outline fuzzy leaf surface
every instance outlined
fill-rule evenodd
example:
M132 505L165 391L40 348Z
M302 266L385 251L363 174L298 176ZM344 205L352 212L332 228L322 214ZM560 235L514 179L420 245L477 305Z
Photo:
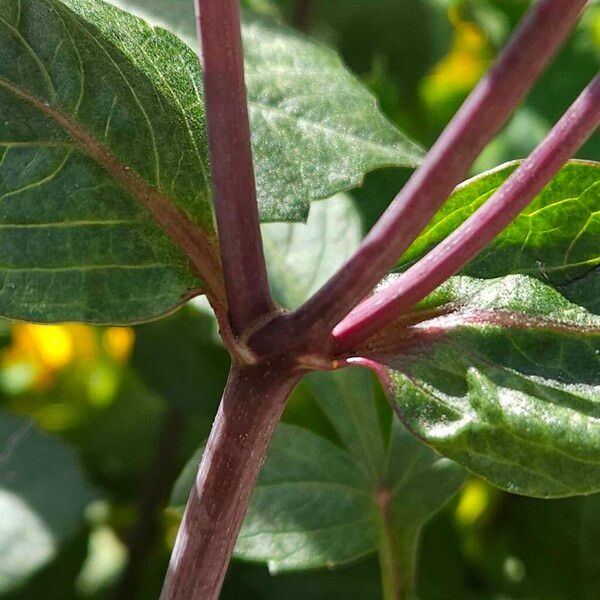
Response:
M356 77L349 72L335 51L269 19L257 17L249 13L244 16L243 29L247 89L261 221L306 221L311 201L330 197L337 193L360 185L365 174L372 170L388 166L414 167L421 163L422 149L404 135L383 116L374 97ZM172 28L193 48L197 47L193 6L185 0L116 0L117 4L148 15Z
M203 112L196 56L174 36L104 3L87 0L0 0L0 224L0 314L12 318L39 321L133 322L147 320L171 310L201 289L202 285L180 250L149 215L141 201L151 193L174 205L208 236L212 238L212 215Z
M490 280L479 280L466 277L452 278L421 304L411 316L412 324L400 322L368 341L362 352L389 367L389 391L397 403L399 414L410 429L434 448L498 486L512 492L539 497L557 497L591 493L600 489L600 317L570 302L548 285L523 274Z

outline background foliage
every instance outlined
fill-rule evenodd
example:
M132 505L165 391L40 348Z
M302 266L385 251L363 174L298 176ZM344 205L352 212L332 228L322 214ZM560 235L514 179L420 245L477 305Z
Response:
M218 342L215 324L203 300L196 302L162 321L133 328L4 324L1 332L0 369L0 545L0 597L15 599L156 599L177 528L185 484L185 469L168 508L172 485L208 431L226 376L228 359ZM422 599L589 599L600 596L600 495L545 502L506 494L436 458L394 424L378 383L358 369L345 393L326 388L336 383L314 375L295 392L265 469L222 594L224 599L329 598L368 599L378 597L380 585L375 550L376 527L355 533L352 522L378 518L359 490L376 476L405 486L404 473L390 471L387 458L396 451L414 457L421 486L443 475L448 494L466 482L458 495L424 526L416 584ZM314 36L338 48L346 64L377 96L385 114L424 147L429 146L502 46L528 3L522 0L316 0L313 14L298 17L295 2L245 0L246 9L289 22L295 19ZM264 225L265 246L278 301L295 307L342 263L408 176L408 169L389 168L369 174L361 188L312 206L308 224ZM487 148L475 167L476 173L527 154L600 66L600 8L592 7L562 52L500 137ZM299 501L310 507L315 529L330 524L333 511L341 528L324 532L328 556L317 556L294 543L299 529L284 521L276 533L261 529L262 509ZM194 33L190 3L184 0L119 1L133 9L141 6L184 36ZM371 399L370 410L355 417L375 424L368 444L356 447L349 416L331 405L362 388ZM402 495L406 521L419 527L446 499L425 507L415 482L413 499ZM319 463L289 449L310 447L308 437L320 451L321 463L336 466L318 473ZM309 483L335 472L329 493L316 496ZM600 161L600 136L595 135L579 155ZM310 559L333 568L294 574L293 568L311 566ZM356 489L355 496L339 495L340 483ZM273 483L282 484L288 492L272 497ZM127 567L130 552L142 558ZM270 568L249 562L268 559Z

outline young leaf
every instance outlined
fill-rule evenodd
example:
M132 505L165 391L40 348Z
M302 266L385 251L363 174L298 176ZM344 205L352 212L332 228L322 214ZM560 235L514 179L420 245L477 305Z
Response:
M62 545L74 535L81 524L85 507L93 498L93 492L74 454L59 442L42 433L28 420L2 412L0 420L0 548L0 593L4 594L18 587L57 555Z
M477 280L464 277L453 278L415 309L410 325L400 323L370 340L362 352L389 366L389 391L397 403L399 414L410 429L439 451L500 487L521 494L543 497L555 497L590 493L600 488L600 318L571 303L546 284L526 276L514 275L494 280Z
M377 551L381 539L391 535L393 543L410 531L412 543L405 555L399 557L400 564L410 563L420 528L462 485L464 473L457 465L439 456L416 439L397 421L390 429L381 425L373 379L366 369L353 368L333 374L312 374L307 379L310 390L337 433L338 443L298 426L283 423L275 434L236 547L236 555L241 558L268 563L271 571L285 571L341 565ZM173 504L181 506L187 497L194 475L191 468L184 471L174 493ZM393 519L393 531L385 531L380 503L382 494L389 498ZM391 417L387 408L385 421Z
M570 299L577 293L577 303L588 307L598 299L594 286L584 289L579 282L600 264L598 252L598 236L600 232L600 163L577 161L570 161L553 179L526 209L475 259L464 268L462 273L475 277L491 278L516 273L530 275L550 284ZM423 233L402 258L400 269L408 267L440 242L488 199L518 166L518 162L513 162L476 177L459 186Z
M176 37L104 3L87 0L0 0L0 196L2 200L0 248L3 259L0 268L0 313L11 318L49 321L129 322L146 320L174 309L202 286L182 252L149 215L149 209L162 226L174 217L171 212L176 205L179 218L189 222L205 245L213 234L203 110L197 59Z
M303 221L308 217L310 201L330 197L339 192L358 186L367 172L386 166L418 166L422 156L421 149L400 132L381 114L374 97L344 66L336 52L270 20L246 15L243 26L247 86L261 221ZM166 3L162 0L117 0L120 4L132 10L138 9L174 26L191 47L196 47L193 11L190 3L178 0Z

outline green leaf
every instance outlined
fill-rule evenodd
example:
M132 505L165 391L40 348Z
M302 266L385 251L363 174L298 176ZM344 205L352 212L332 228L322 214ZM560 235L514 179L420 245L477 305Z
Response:
M181 252L151 218L142 204L148 196L171 203L212 237L212 216L202 101L198 91L197 58L176 37L104 3L90 0L1 0L0 5L0 196L3 202L0 217L0 313L11 318L50 322L68 320L117 323L146 320L172 310L202 286Z
M385 535L381 505L382 495L389 500L394 520L392 536L393 544L408 531L414 538L408 554L400 560L410 562L421 526L458 490L464 479L464 472L453 463L439 456L416 439L397 420L390 428L391 412L368 370L353 368L332 374L313 374L307 377L308 391L329 419L336 433L337 442L302 427L285 423L279 426L259 478L236 548L236 556L248 560L268 563L271 572L338 566L376 552ZM183 507L197 469L198 454L183 473L174 491L173 504Z
M282 424L273 440L269 457L264 466L236 546L236 555L249 560L267 562L272 572L333 566L353 561L376 550L378 517L372 494L361 470L354 464L350 455L330 442L303 429Z
M578 303L590 308L598 302L595 284L581 285L580 280L588 276L592 270L600 264L598 241L600 233L600 163L573 161L562 169L523 212L484 251L465 267L462 273L475 277L492 278L515 273L530 275L550 284L566 296L576 298ZM409 249L402 259L401 268L405 268L420 258L445 238L489 198L517 167L519 163L513 162L476 177L459 186L423 233Z
M512 492L538 497L557 497L589 493L600 490L600 318L567 300L546 284L526 276L514 275L494 280L476 280L465 277L452 278L420 306L425 312L414 312L418 324L383 333L372 340L366 354L390 367L390 391L407 426L434 448L500 487Z
M313 204L307 223L288 224L278 223L265 224L262 228L263 240L273 295L280 304L288 308L295 308L304 302L326 282L344 263L358 246L362 238L362 229L361 218L351 199L346 194L339 194L333 198Z
M418 166L423 152L381 115L374 97L344 66L336 52L270 20L246 15L243 30L246 58L246 76L261 221L306 221L311 200L328 198L337 193L360 185L366 172L386 166ZM193 7L186 1L142 0L118 0L120 5L149 14L155 19L174 26L183 39L193 48L197 47Z
M59 442L40 432L28 420L2 412L0 421L0 593L5 593L20 586L58 555L62 546L74 536L82 522L84 509L93 498L93 492L73 452Z
M140 474L145 469L149 468L149 458L159 436L166 411L165 403L161 398L147 390L132 373L126 372L113 401L106 405L87 412L82 421L64 434L76 449L87 470L96 482L122 497L137 498L139 494Z

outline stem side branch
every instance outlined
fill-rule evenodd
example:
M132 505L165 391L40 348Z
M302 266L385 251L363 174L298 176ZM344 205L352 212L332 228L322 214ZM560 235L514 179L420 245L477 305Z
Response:
M512 222L515 217L525 208L600 125L600 74L582 93L541 144L520 166L488 201L448 237L412 267L405 272L390 286L359 304L334 330L337 351L348 350L395 321L402 312L408 310L469 262Z
M226 290L229 303L229 315L234 335L239 335L248 325L275 309L270 294L260 231L248 114L238 0L196 0L199 37L201 41L204 73L205 100L210 151L213 192Z
M266 331L254 341L254 348L260 352L263 346L277 345L292 336L310 336L316 344L328 339L332 330L372 289L416 238L458 183L465 179L472 164L485 146L506 122L571 30L586 4L586 0L539 0L531 10L493 68L481 81L435 144L422 165L415 173L365 239L357 251L317 294L295 312L287 317L286 326L279 326L277 331Z

